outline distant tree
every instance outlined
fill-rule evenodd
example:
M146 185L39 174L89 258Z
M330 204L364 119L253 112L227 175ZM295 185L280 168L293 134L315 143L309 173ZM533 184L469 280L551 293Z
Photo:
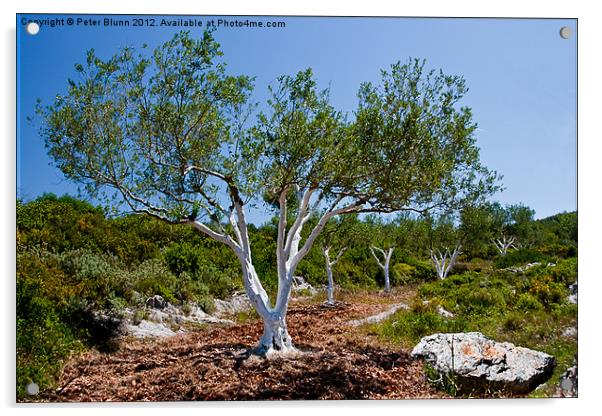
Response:
M327 278L327 304L331 305L335 305L334 292L334 285L333 268L339 261L350 245L357 245L359 241L362 225L359 221L356 215L349 215L335 220L327 224L321 235L321 241L322 252L325 262ZM330 253L333 247L335 251ZM332 257L333 253L337 254Z
M76 64L79 80L69 80L68 92L58 96L52 105L38 108L43 120L41 132L53 161L69 179L84 185L84 190L115 205L171 222L186 224L229 247L240 263L246 293L265 324L258 348L262 352L294 349L286 322L292 280L299 262L305 257L328 222L336 216L367 212L423 211L435 206L452 205L467 194L482 195L494 191L496 176L480 164L474 135L475 127L470 109L457 106L467 89L462 78L424 70L424 62L397 63L381 73L381 85L361 84L355 117L351 122L330 105L328 91L318 91L311 69L279 78L270 89L266 109L250 127L252 78L226 74L219 46L209 31L197 41L184 32L154 50L150 57L127 48L104 61L90 50L84 65ZM271 303L254 266L247 222L248 208L264 197L278 207L276 254L278 288L275 303ZM312 214L319 218L309 232L302 233Z
M370 243L369 250L379 266L383 270L384 282L384 292L389 293L391 289L390 276L390 272L391 260L398 241L399 233L395 223L391 222L384 222L380 217L372 216L368 222L372 227L372 234L369 238Z
M458 257L461 253L462 245L464 238L460 229L454 222L454 216L449 212L441 215L434 219L429 216L427 220L431 225L430 257L438 277L442 280L446 278L457 262Z
M490 220L494 235L491 240L501 255L505 256L510 249L529 245L533 221L534 211L527 207L521 204L503 206L498 203L492 203L488 205Z

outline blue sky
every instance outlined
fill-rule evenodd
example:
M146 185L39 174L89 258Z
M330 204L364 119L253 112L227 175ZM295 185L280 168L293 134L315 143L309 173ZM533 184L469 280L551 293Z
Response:
M330 85L333 106L351 113L357 104L356 93L361 82L378 80L380 69L410 57L426 58L428 68L442 68L446 73L463 75L470 90L461 104L471 107L479 127L476 133L483 163L503 175L504 192L493 197L503 203L523 203L535 209L538 218L576 209L576 20L550 19L340 18L269 17L229 17L228 20L285 21L286 28L219 28L215 34L222 47L229 72L256 76L254 100L261 101L266 95L267 85L281 75L312 67L323 88ZM38 131L39 122L27 123L26 118L33 115L36 98L47 104L57 95L65 91L67 77L75 77L73 64L84 61L86 49L94 48L100 56L109 56L123 46L139 47L146 42L151 48L171 38L180 28L152 27L91 27L82 25L49 27L43 26L37 36L26 35L21 19L72 18L77 19L78 15L22 15L17 17L18 86L17 195L29 200L45 192L76 194L76 185L67 182L59 171L51 166ZM567 40L558 36L561 26L570 26L573 35ZM258 223L266 219L266 214L255 212L250 219ZM158 24L162 16L121 16L131 21L134 17L154 18ZM204 23L217 17L197 16ZM106 16L78 16L97 20ZM192 33L202 33L203 28L193 28Z

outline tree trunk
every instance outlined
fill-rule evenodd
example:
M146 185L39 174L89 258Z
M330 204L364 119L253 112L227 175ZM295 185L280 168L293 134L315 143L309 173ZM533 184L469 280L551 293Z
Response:
M458 257L461 253L461 245L458 243L454 248L453 252L450 252L448 247L443 254L440 250L430 250L431 259L436 270L438 276L440 280L444 280L455 265Z
M507 237L503 234L501 239L492 239L492 241L495 246L500 253L501 256L506 256L510 248L515 248L516 246L515 247L516 238L513 236Z
M328 297L327 303L330 305L334 305L334 285L332 269L330 262L327 261L326 264L327 276L328 280L327 293L327 299Z
M327 303L330 305L334 305L334 285L333 272L332 268L340 259L344 253L346 251L347 247L342 248L335 259L331 261L329 252L331 247L324 247L323 250L323 254L325 258L327 277L328 280L327 293L328 298Z
M260 339L259 344L257 349L259 354L266 355L275 351L284 352L296 350L287 329L286 318L286 310L281 311L274 311L263 317L264 325L264 332Z
M390 292L390 282L389 267L390 257L387 257L385 264L384 270L385 286L385 292L388 293Z
M376 260L379 266L383 269L385 282L385 290L384 288L385 293L390 293L390 272L389 274L390 266L390 261L395 247L390 247L386 252L382 249L375 247L371 246L370 250L373 256ZM383 258L383 262L380 261L374 250L376 250L382 254Z
M275 351L284 352L295 349L287 329L286 316L291 286L290 280L281 279L278 290L278 295L275 307L271 307L267 294L260 284L256 271L250 261L243 258L241 261L245 289L248 296L255 309L262 319L264 324L264 331L256 348L256 352L261 355L267 355Z

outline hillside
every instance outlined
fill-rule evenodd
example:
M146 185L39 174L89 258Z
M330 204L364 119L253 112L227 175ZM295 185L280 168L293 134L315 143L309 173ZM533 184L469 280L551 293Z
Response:
M248 355L261 333L262 326L256 313L242 313L229 316L234 325L212 324L179 326L186 331L173 337L141 340L121 335L120 324L128 310L135 320L150 319L146 298L157 295L184 311L197 306L209 314L215 312L215 299L225 299L242 288L236 261L228 250L186 227L169 225L140 216L109 217L105 211L75 198L48 195L27 203L17 203L17 398L22 401L283 399L338 398L407 398L455 396L455 391L430 385L423 362L409 358L409 351L424 336L439 332L480 332L499 341L508 341L553 355L558 363L550 380L531 395L547 397L556 395L561 374L574 363L577 351L577 305L570 299L571 285L577 281L577 213L565 213L521 225L530 243L501 257L487 240L473 241L445 280L438 280L424 248L429 235L418 232L424 224L417 219L405 219L404 226L357 220L360 238L347 238L348 249L334 269L337 306L326 307L324 290L306 299L292 302L287 325L300 356L265 361ZM377 233L388 227L401 233L410 228L413 233L392 257L392 294L382 294L383 275L361 236ZM270 224L250 228L257 270L271 295L277 289L274 262L275 227ZM299 266L299 274L319 290L326 284L324 257L317 246ZM401 301L409 307L380 322L353 327L348 322L374 315ZM24 390L31 381L41 386L41 394L30 398ZM491 391L486 397L496 397L506 393ZM451 315L440 314L440 307Z

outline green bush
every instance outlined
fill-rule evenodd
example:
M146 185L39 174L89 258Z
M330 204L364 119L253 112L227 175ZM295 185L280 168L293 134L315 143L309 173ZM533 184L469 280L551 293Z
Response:
M436 271L430 261L425 261L417 259L412 257L405 258L405 263L414 268L413 279L416 281L421 281L423 282L431 280L437 279Z
M183 272L177 279L177 289L178 297L186 306L186 302L192 302L198 305L207 313L211 313L214 311L215 307L212 297L210 295L210 291L208 286L193 275L187 272Z
M177 286L177 278L171 272L163 260L157 259L151 259L145 261L138 267L129 274L129 279L132 289L148 297L156 295L160 295L167 301L172 303L176 302L175 294Z
M412 281L416 274L416 267L412 266L405 263L395 263L392 268L392 274L394 278L395 282L402 284L406 284Z
M554 282L551 276L547 275L537 275L530 279L528 286L529 293L538 299L545 307L550 307L554 304L562 303L564 299L568 294L567 289L561 284Z
M118 294L120 297L123 293L123 287L125 275L124 272L125 265L116 257L109 254L98 254L86 249L70 250L57 256L61 269L65 275L65 283L81 288L77 296L92 301L101 308L109 306L107 301L111 295Z
M518 297L516 301L515 307L520 310L525 311L535 311L541 309L542 305L536 297L529 293L521 293Z
M495 268L500 269L537 262L544 263L544 264L552 260L552 258L536 250L527 248L509 251L505 256L501 256L495 261L494 266Z
M517 313L510 313L504 318L503 325L504 329L508 330L509 331L514 331L520 329L523 325L523 316Z
M555 267L550 267L549 272L554 281L558 283L561 283L567 286L577 281L578 271L577 258L571 258L564 260L559 260Z
M26 386L30 383L36 383L42 389L52 386L64 361L71 353L82 349L83 345L77 338L72 329L62 323L51 301L45 298L43 289L36 283L29 282L17 276L16 295L17 320L16 335L16 362L17 396L23 398L26 394Z
M461 304L466 313L480 315L488 315L497 313L501 310L505 309L506 305L504 297L500 291L482 288L469 291Z
M422 337L436 333L449 333L464 332L469 324L463 318L453 319L448 319L443 317L433 310L425 310L420 312L409 312L405 311L394 315L394 317L378 327L379 332L388 338L402 342L407 347L413 347Z

